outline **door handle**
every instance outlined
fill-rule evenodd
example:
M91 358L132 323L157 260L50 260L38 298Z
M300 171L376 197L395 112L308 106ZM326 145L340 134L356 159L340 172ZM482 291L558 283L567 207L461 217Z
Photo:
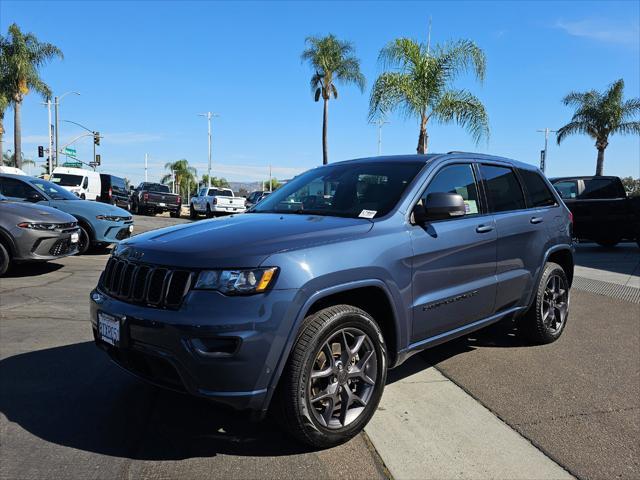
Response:
M543 222L543 218L541 217L533 217L530 219L530 223L534 224L538 224Z
M489 225L480 225L476 228L476 232L479 233L485 233L490 232L493 230L493 226Z

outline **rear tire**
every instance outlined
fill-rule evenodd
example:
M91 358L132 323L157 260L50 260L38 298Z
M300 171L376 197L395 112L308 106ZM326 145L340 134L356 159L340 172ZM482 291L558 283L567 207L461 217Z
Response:
M213 214L212 212L209 204L207 204L206 207L206 217L208 218L212 218Z
M190 219L195 219L199 216L198 215L193 205L194 204L190 204L189 212Z
M371 316L358 308L348 305L338 305L321 310L305 319L282 376L278 389L277 406L282 425L298 440L317 448L328 448L344 443L359 433L368 422L377 409L386 381L387 365L386 348L381 331ZM347 403L347 409L342 408Z
M180 211L178 210L174 210L176 211L170 211L170 217L173 218L180 218Z
M569 282L563 269L557 264L550 262L545 265L536 291L534 301L526 314L518 320L518 329L529 342L535 344L548 344L556 341L561 335L565 328L569 313L570 295Z
M8 270L11 262L11 259L9 253L2 243L0 243L0 276L4 275Z

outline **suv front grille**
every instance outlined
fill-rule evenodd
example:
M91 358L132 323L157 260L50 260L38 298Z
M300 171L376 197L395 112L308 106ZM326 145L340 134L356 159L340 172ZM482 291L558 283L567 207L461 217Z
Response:
M49 249L49 254L53 256L58 256L66 254L70 250L71 244L69 238L64 238L66 239L61 239L55 242L53 246Z
M140 304L156 308L173 309L178 309L190 288L194 274L190 271L173 269L138 263L112 257L108 262L102 275L99 286L103 292L128 303Z

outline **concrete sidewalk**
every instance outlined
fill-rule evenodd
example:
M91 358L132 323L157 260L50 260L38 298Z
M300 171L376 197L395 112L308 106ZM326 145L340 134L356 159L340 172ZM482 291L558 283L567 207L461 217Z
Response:
M604 248L594 243L582 243L577 245L575 256L575 276L636 288L640 288L640 250L635 243L622 243L613 248Z
M390 372L390 382L387 386L378 410L365 431L395 480L432 478L446 479L569 479L573 477L490 411L421 358L413 356L407 367L403 367L400 375L406 374L407 370L417 372L403 378L394 378L395 371Z

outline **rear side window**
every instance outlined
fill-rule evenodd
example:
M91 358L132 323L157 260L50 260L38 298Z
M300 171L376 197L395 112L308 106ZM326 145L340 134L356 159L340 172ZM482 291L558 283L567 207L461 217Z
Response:
M552 206L556 204L555 198L549 189L546 183L539 173L529 170L519 170L520 175L527 193L528 206L533 207L539 207Z
M594 179L584 179L584 191L578 196L582 199L602 199L621 198L625 196L623 189L619 188L620 186L616 179L600 178Z
M514 172L511 168L484 164L479 167L486 186L488 200L490 208L492 212L502 212L521 209L525 208L524 196L518 180Z
M119 177L111 177L112 184L113 186L123 190L126 189L125 180Z
M11 178L5 178L0 178L0 193L7 197L11 197L21 199L27 199L31 195L33 195L37 191L22 181Z
M472 166L469 164L456 164L445 167L437 173L423 194L421 200L424 206L428 194L433 193L456 193L462 196L465 204L466 215L473 215L479 213L478 193Z

